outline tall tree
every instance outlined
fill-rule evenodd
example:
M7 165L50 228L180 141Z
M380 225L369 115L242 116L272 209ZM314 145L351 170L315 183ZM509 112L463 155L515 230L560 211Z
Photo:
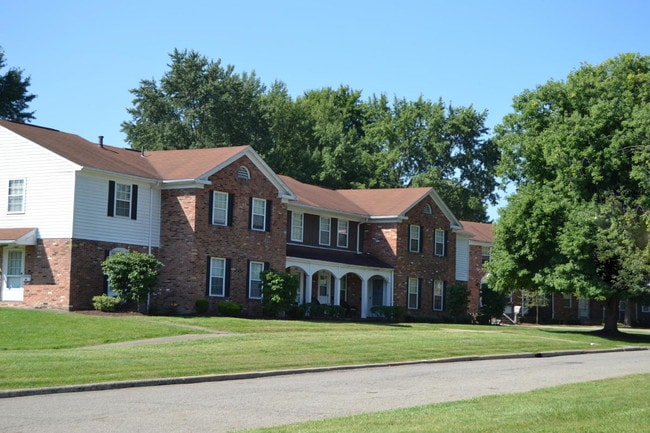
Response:
M235 74L233 66L222 67L220 60L211 61L196 52L174 50L170 57L169 69L160 80L142 80L139 87L132 90L134 107L127 110L133 120L122 123L122 129L126 134L126 139L133 148L168 149L201 148L248 144L257 147L268 141L268 131L263 122L260 98L265 88L253 73Z
M6 73L0 76L0 118L8 120L23 122L28 122L35 118L33 112L26 111L30 102L35 98L35 95L28 93L28 88L30 84L30 77L23 77L23 71L17 68L10 68ZM6 66L3 50L0 47L0 70Z
M523 288L540 289L549 292L573 293L579 296L602 300L606 303L605 332L617 332L618 302L650 295L650 248L648 238L650 219L650 58L634 54L624 54L595 66L587 64L568 75L566 81L550 81L514 98L514 109L496 129L498 142L503 152L500 168L502 175L518 184L518 191L505 208L498 223L492 261L489 265L491 285L501 291Z

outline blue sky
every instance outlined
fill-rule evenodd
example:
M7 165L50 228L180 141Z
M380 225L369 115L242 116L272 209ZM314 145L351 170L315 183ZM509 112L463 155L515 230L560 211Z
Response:
M169 54L174 48L194 50L207 57L234 66L237 73L254 71L264 84L282 80L294 97L308 90L345 85L362 92L364 98L381 93L411 100L419 97L489 111L487 126L494 127L511 109L512 97L551 79L561 79L585 62L596 64L626 51L650 55L650 2L643 0L561 0L529 1L492 0L422 1L347 0L309 1L278 0L220 1L140 1L136 0L86 1L3 0L0 22L0 41L8 66L21 68L31 79L30 92L38 96L30 105L37 118L31 123L73 133L94 141L101 134L108 145L127 146L119 124L130 119L126 109L132 106L131 90L143 79L160 79L168 68Z

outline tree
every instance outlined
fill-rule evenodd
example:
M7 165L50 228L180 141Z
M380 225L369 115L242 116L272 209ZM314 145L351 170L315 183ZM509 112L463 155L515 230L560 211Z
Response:
M139 304L153 289L158 279L160 270L163 265L153 255L132 251L130 252L119 252L108 257L102 264L102 269L106 276L111 287L122 299L133 301Z
M460 284L452 285L447 288L447 310L448 312L455 322L462 321L468 317L468 309L470 290L466 285Z
M34 118L34 111L30 112L26 111L30 102L35 98L35 95L28 93L27 89L30 84L30 77L23 77L23 71L16 68L10 68L4 75L0 75L0 118L7 120L22 122L28 122ZM0 70L6 66L4 59L4 53L0 47Z
M618 302L640 299L650 293L648 282L650 270L648 235L650 218L650 58L634 54L624 54L595 66L586 64L568 75L566 81L552 81L514 97L513 110L496 129L498 143L503 153L499 168L502 176L516 183L518 189L505 208L497 225L492 260L488 265L491 287L502 292L522 287L549 292L559 292L605 301L606 307L605 332L617 333Z
M295 304L299 286L299 281L297 276L284 272L280 272L273 270L269 270L262 273L262 280L263 284L262 295L262 304L264 313L270 316L282 316Z

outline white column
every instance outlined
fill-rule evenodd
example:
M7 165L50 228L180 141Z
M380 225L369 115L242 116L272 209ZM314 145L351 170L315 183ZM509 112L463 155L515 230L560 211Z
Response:
M340 306L340 296L341 282L340 278L339 278L335 276L334 287L334 305Z
M312 301L312 274L306 272L305 289L304 303L311 303Z
M361 318L367 318L368 314L368 280L362 277L361 282Z

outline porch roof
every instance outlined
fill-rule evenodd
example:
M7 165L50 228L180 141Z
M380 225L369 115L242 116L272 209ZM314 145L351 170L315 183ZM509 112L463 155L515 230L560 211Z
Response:
M0 245L36 245L36 228L0 228Z
M374 268L392 269L393 267L385 263L376 257L366 253L360 253L338 250L332 250L316 248L312 248L295 245L287 245L286 252L287 258L291 257L310 260L315 260L363 267Z

